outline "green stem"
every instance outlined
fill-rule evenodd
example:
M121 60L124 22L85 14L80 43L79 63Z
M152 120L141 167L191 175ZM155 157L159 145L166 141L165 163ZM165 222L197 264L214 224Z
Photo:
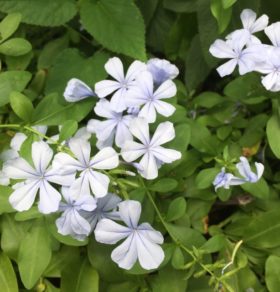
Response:
M191 256L196 263L197 263L218 282L219 280L211 270L210 270L202 263L200 261L194 254L194 253L181 243L179 239L174 236L170 230L167 223L165 221L155 202L151 193L147 188L142 177L140 177L140 181L142 185L145 189L148 197L154 208L161 222L168 233L172 239L177 245Z
M65 150L67 152L71 152L69 148L60 144L58 141L56 141L40 132L33 128L29 126L23 126L19 124L2 124L4 125L0 125L0 128L12 128L19 129L21 128L39 136L40 137L45 139L49 141L51 143L60 146L62 150Z

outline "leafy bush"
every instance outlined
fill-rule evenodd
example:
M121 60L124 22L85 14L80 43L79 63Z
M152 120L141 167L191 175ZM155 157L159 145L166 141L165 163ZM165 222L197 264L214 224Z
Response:
M280 157L279 65L280 30L278 20L279 3L271 0L59 0L0 1L0 53L1 61L0 84L0 150L1 154L0 189L1 237L0 272L0 291L63 291L67 292L112 291L263 291L278 292L280 283L280 201L279 197L280 181L278 161ZM223 68L215 57L231 59Z

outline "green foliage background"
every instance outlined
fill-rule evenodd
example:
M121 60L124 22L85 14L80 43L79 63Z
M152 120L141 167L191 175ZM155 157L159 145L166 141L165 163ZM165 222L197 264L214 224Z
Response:
M181 71L177 81L178 93L174 100L177 110L170 120L175 123L176 139L169 144L183 153L182 160L162 168L158 179L136 188L133 180L123 186L131 198L142 202L144 212L142 219L150 222L165 235L165 261L157 271L147 272L137 266L130 271L122 271L109 259L112 248L94 242L93 236L83 243L58 234L54 225L55 215L44 217L35 209L16 214L7 201L12 189L0 185L1 241L0 268L0 290L4 292L25 291L69 292L114 291L196 292L225 291L263 291L278 292L280 285L280 176L279 165L280 153L279 94L267 92L261 85L259 75L252 73L241 77L233 76L221 79L216 72L217 61L209 53L209 44L233 30L241 27L239 16L243 8L250 8L261 14L266 13L272 22L280 19L278 1L268 0L58 0L1 1L0 48L1 65L0 80L0 124L21 124L18 130L25 131L32 125L48 125L50 132L55 132L58 125L65 125L60 138L65 139L72 135L79 121L83 125L91 114L95 99L90 99L74 104L66 103L62 94L68 80L74 77L82 80L92 86L98 81L107 77L103 66L110 56L119 55L127 65L134 59L145 61L151 57L165 58L176 64ZM257 183L215 192L211 182L224 164L229 166L242 155L253 156L253 161L262 161L265 165L265 176ZM0 134L0 151L8 148L14 129L3 129ZM29 135L21 150L21 155L28 159L30 146L34 138L28 131ZM148 196L154 197L158 210L154 208ZM163 215L164 225L160 221L157 212ZM232 261L226 270L221 270Z

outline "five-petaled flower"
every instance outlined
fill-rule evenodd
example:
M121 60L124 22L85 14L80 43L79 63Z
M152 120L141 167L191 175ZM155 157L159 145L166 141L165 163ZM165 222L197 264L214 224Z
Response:
M65 186L71 185L74 180L74 174L58 174L57 170L49 166L51 160L53 156L53 152L47 143L41 141L32 143L32 155L33 167L27 161L20 157L9 161L5 164L3 170L6 176L13 179L24 180L24 183L18 185L9 198L9 201L16 211L24 211L30 209L34 202L36 195L39 189L39 201L38 208L40 212L46 214L57 211L59 207L59 203L61 199L61 194L49 183L51 182Z
M124 70L123 65L120 59L115 57L109 59L105 65L105 71L116 80L104 80L100 81L95 84L95 91L98 97L102 98L107 96L114 92L114 93L111 99L112 106L116 112L120 112L124 111L127 107L126 100L127 92L134 84L135 79L138 74L146 69L146 65L139 61L134 61L130 66L127 71L126 75L124 75Z
M163 243L163 237L161 233L153 229L149 223L143 223L139 225L138 224L141 213L141 204L136 201L129 200L119 203L119 213L121 220L128 226L126 227L115 222L109 219L103 219L99 221L94 232L95 234L96 241L107 244L114 244L123 239L126 239L123 243L113 250L111 257L113 261L117 263L119 267L126 269L131 269L137 260L138 259L140 264L145 270L157 269L164 259L164 253L162 249L159 245Z
M104 148L97 153L92 159L91 156L91 147L89 142L83 139L71 139L69 142L69 147L77 159L66 153L59 153L55 155L53 163L61 174L70 174L74 175L79 172L78 176L70 187L70 193L74 194L77 198L82 195L90 195L91 191L97 197L103 197L108 193L109 177L105 174L97 170L107 170L112 169L118 166L119 162L118 154L116 152L113 148L109 147Z
M157 112L163 116L168 117L172 115L175 111L175 107L167 102L163 101L163 99L167 99L175 96L177 91L175 83L171 80L167 80L164 82L154 91L153 77L150 72L147 71L140 74L137 78L135 82L135 86L131 88L128 92L127 103L130 106L142 106L139 112L138 116L146 118L149 123L152 123L156 121L156 114Z
M147 179L155 179L158 175L158 169L162 163L170 163L181 158L181 154L179 151L162 147L161 145L167 143L175 138L175 132L173 124L170 122L166 122L159 124L152 138L150 138L149 129L149 125L145 119L141 118L137 118L132 121L130 126L130 130L133 136L135 136L141 143L133 141L126 141L123 146L121 152L122 156L126 162L132 162L143 156L140 161L138 171L141 175Z
M90 234L91 230L91 226L87 220L81 216L81 211L93 211L96 207L96 200L90 195L83 195L78 198L74 196L69 192L69 188L62 188L61 192L65 202L60 202L59 211L63 211L62 215L56 220L56 225L60 234L65 235L70 235L78 240L83 240Z

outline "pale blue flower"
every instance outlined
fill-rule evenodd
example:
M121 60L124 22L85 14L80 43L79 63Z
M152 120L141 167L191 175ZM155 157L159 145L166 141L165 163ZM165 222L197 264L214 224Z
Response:
M93 211L89 212L85 211L81 212L81 215L89 222L91 226L91 230L93 230L98 222L102 219L106 218L114 220L120 220L119 212L116 209L121 200L117 195L110 193L107 194L107 195L101 198L97 198L96 201L97 206Z
M53 151L46 142L41 141L32 143L32 149L31 153L32 157L33 165L31 165L21 157L7 161L4 165L3 170L6 176L12 179L17 179L24 180L20 187L16 188L9 198L9 201L13 208L19 211L24 211L30 209L34 202L37 193L39 192L39 201L38 208L41 213L47 214L58 210L61 197L60 193L50 184L50 182L66 186L68 186L72 184L74 180L74 175L68 174L59 174L56 169L49 165L53 155Z
M164 253L159 244L162 244L164 239L161 233L153 229L149 223L143 223L139 225L138 224L141 213L141 204L136 201L128 200L119 203L119 214L121 219L128 227L119 224L109 219L103 219L99 221L94 232L95 234L96 241L107 244L114 244L123 239L125 239L118 247L114 249L111 255L112 260L117 263L119 267L130 270L138 259L141 266L147 270L158 268L164 258Z
M174 65L172 64L168 61L163 59L153 58L154 59L150 59L147 63L147 70L152 74L154 82L157 86L161 84L167 80L176 78L178 76L179 72L178 68Z
M261 163L255 162L256 172L255 174L253 171L252 171L248 161L247 158L242 156L241 158L240 156L240 162L236 164L236 168L237 168L240 174L244 179L245 182L255 183L260 179L263 174L264 170L264 165Z
M215 192L218 188L222 187L226 189L229 189L230 183L233 176L231 173L227 173L225 172L225 168L223 167L220 173L218 173L214 180L213 184L215 187Z
M105 147L112 146L114 141L118 147L121 147L125 141L129 141L132 140L132 136L129 130L129 126L131 121L134 117L133 115L126 115L121 112L117 112L109 101L102 99L96 105L94 109L95 113L99 116L106 119L102 121L94 119L89 120L87 126L87 131L91 133L95 133L98 140L97 145L98 148L101 149Z
M84 99L91 96L96 96L96 95L91 88L82 81L78 79L74 78L73 78L68 81L68 82L64 92L63 95L64 96L66 101L71 102L76 102Z
M65 203L63 202L60 203L59 210L63 212L61 216L56 220L56 225L60 234L65 235L70 235L78 240L83 240L90 234L91 230L91 225L81 214L82 211L93 211L96 207L96 200L90 195L83 195L77 198L71 195L68 188L62 188L62 194L65 200Z

